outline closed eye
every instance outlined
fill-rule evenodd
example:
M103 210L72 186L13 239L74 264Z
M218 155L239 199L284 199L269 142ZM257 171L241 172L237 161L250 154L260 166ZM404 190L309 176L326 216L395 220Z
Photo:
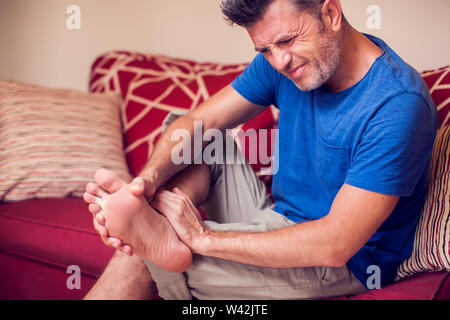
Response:
M278 43L281 44L286 44L290 43L293 39L293 38L285 40L284 40Z
M297 36L283 40L280 40L276 42L277 47L278 46L282 46L291 44L294 39L296 39ZM254 49L258 52L261 52L262 54L267 55L270 53L270 49L266 48L256 48Z
M282 40L278 42L277 41L277 45L287 45L291 43L296 37L294 37L284 40Z

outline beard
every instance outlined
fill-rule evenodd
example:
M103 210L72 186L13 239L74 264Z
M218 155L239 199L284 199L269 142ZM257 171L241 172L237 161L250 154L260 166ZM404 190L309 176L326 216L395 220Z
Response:
M328 81L335 72L339 64L341 56L341 42L336 38L324 32L323 31L317 44L317 49L312 59L306 62L310 69L310 77L304 77L303 74L301 79L291 79L298 88L303 91L311 91L318 88Z

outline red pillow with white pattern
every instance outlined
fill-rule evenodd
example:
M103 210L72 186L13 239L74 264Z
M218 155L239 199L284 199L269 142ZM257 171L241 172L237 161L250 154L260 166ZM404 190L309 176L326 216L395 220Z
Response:
M432 98L436 105L439 115L439 128L450 123L450 65L436 70L426 71L422 72L421 74L427 85L430 91Z
M238 64L234 65L211 63L198 63L194 61L179 59L158 55L142 54L133 52L113 51L102 55L93 63L89 88L91 92L117 92L121 94L123 99L122 115L125 150L130 171L135 175L139 174L160 135L162 122L168 113L173 110L193 109L231 82L243 71L247 64ZM245 132L250 129L272 129L276 128L278 113L277 109L270 107L253 119L238 127ZM265 165L260 162L251 165L258 175L264 174L261 169L270 167L270 163ZM244 154L248 157L255 147L246 143ZM269 151L273 142L269 134L267 142Z

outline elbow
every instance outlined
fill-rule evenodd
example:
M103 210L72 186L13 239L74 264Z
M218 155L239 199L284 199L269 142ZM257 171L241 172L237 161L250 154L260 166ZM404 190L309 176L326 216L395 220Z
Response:
M352 256L353 254L349 253L349 250L346 250L346 248L337 248L335 245L329 252L326 263L325 265L331 267L342 267L346 265Z
M350 259L348 259L341 257L332 257L328 262L326 265L326 266L339 268L344 266L345 265L346 265L349 260Z

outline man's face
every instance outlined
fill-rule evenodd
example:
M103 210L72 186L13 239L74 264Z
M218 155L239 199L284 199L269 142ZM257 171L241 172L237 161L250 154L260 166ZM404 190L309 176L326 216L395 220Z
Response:
M268 8L262 19L253 26L246 28L255 46L256 51L262 52L273 67L293 81L300 90L309 91L316 89L329 80L336 70L340 60L341 44L338 38L332 32L327 30L321 21L307 12L298 12L295 6L288 0L275 0Z

